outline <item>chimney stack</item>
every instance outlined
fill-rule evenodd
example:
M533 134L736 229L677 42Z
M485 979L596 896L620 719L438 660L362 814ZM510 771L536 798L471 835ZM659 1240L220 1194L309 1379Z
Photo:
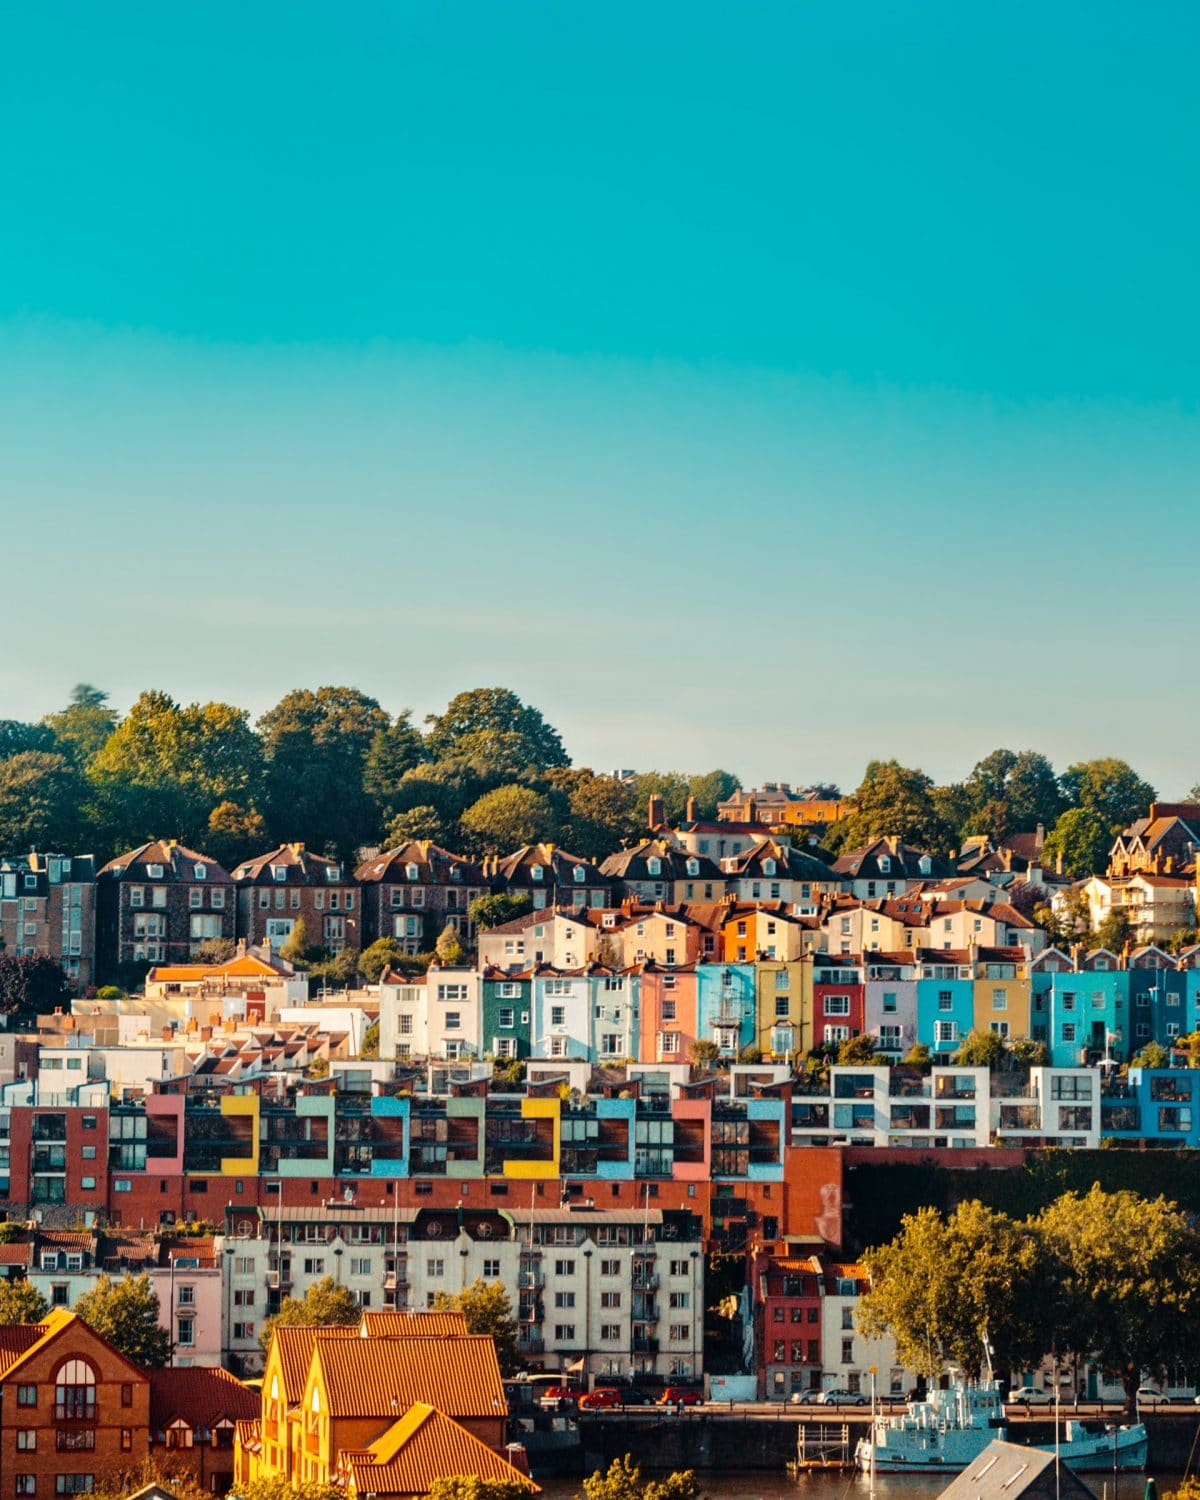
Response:
M685 809L685 819L689 822L697 821L698 817L696 800L694 796L689 794L686 800Z
M647 821L650 829L657 829L665 823L665 811L663 797L656 793L649 796L647 810Z

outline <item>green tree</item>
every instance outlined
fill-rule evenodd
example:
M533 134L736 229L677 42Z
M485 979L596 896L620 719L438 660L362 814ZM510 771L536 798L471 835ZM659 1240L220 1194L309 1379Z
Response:
M1128 1191L1106 1193L1097 1184L1086 1194L1064 1193L1034 1221L1050 1254L1063 1305L1058 1347L1092 1351L1110 1377L1122 1380L1131 1412L1143 1371L1162 1379L1173 1365L1192 1367L1195 1359L1194 1323L1200 1311L1200 1240L1176 1205L1160 1197L1150 1200Z
M266 827L262 815L253 808L245 808L229 800L218 803L209 813L203 844L204 851L230 872L244 860L263 850L266 838Z
M364 1030L359 1055L363 1059L378 1059L380 1054L380 1022L376 1020L369 1023Z
M524 704L514 692L499 687L467 691L454 696L442 715L428 715L427 745L437 759L461 758L495 768L507 776L522 768L547 769L571 764L559 735L536 708Z
M369 984L379 983L382 977L399 957L401 951L396 940L387 936L375 941L360 953L358 963L359 972Z
M696 1066L703 1069L712 1069L718 1067L721 1062L721 1051L717 1042L711 1039L699 1038L691 1044L690 1052L691 1062Z
M631 784L616 777L585 772L578 778L568 794L569 833L564 833L572 850L588 859L600 860L636 836L639 826L634 788Z
M49 1305L41 1294L27 1279L14 1280L5 1279L0 1281L0 1325L29 1324L40 1322L49 1311Z
M932 1066L933 1060L931 1051L926 1043L916 1042L902 1060L905 1066L928 1071Z
M1071 806L1094 813L1109 835L1113 834L1147 813L1150 804L1156 797L1155 789L1122 760L1110 757L1072 764L1063 774L1061 782L1064 793Z
M1046 901L1034 906L1032 919L1045 930L1051 943L1061 948L1069 948L1086 937L1090 930L1090 910L1085 894L1080 890L1066 890L1056 905Z
M473 840L477 847L493 851L509 851L528 844L553 838L557 831L552 804L546 795L524 786L506 785L486 794L465 811L461 819L462 828Z
M1045 1351L1045 1330L1042 1319L1048 1284L1047 1259L1035 1229L1019 1224L973 1200L962 1203L947 1220L930 1207L903 1218L900 1234L890 1243L866 1253L872 1288L859 1306L858 1327L869 1337L890 1331L896 1342L898 1360L930 1378L939 1375L946 1361L955 1361L972 1377L978 1377L985 1362L984 1333L992 1343L997 1369L1008 1370L1039 1359Z
M653 770L637 774L634 782L636 827L638 832L647 829L649 803L652 796L662 797L665 822L672 825L682 821L689 792L688 778L672 771L664 773Z
M894 760L872 761L867 765L863 780L851 799L857 810L837 825L833 835L840 848L853 848L885 836L895 836L918 847L941 851L954 848L957 833L942 820L933 796L933 782L923 771L902 766Z
M345 1489L340 1485L313 1480L296 1481L281 1475L264 1475L236 1486L237 1500L345 1500Z
M1127 912L1119 908L1113 908L1101 921L1096 929L1094 943L1088 946L1104 948L1119 955L1133 938L1133 927Z
M168 1332L159 1326L159 1300L145 1272L135 1276L127 1275L115 1282L106 1273L100 1276L93 1288L76 1299L74 1311L83 1321L133 1363L148 1367L160 1367L166 1364L171 1352L171 1342Z
M33 850L71 852L77 848L81 830L80 812L88 791L86 782L74 764L63 755L28 749L0 761L0 848L14 854Z
M439 1477L433 1481L427 1493L428 1500L527 1500L534 1482L520 1478L509 1481L483 1479L476 1475Z
M1064 812L1046 837L1043 848L1043 858L1048 866L1056 866L1061 855L1063 872L1075 880L1103 871L1112 843L1112 829L1098 813L1088 807L1071 807Z
M290 964L303 966L310 962L317 951L311 941L304 918L297 917L290 933L279 949L279 956Z
M1051 763L1044 755L1031 750L1015 753L1004 748L995 751L976 764L963 786L972 808L964 831L987 834L998 840L1016 832L1031 831L1041 824L1048 827L1055 822L1062 808L1062 794Z
M470 1286L455 1294L437 1293L433 1305L435 1309L453 1309L463 1313L469 1333L490 1336L494 1341L501 1372L506 1375L514 1373L523 1366L517 1351L518 1326L507 1290L500 1281L490 1282L478 1277Z
M39 754L61 754L62 750L52 730L44 724L34 724L16 720L0 720L0 761L19 755L32 753Z
M1129 1066L1149 1070L1169 1068L1171 1064L1171 1056L1167 1049L1158 1043L1151 1041L1144 1046L1130 1061Z
M357 848L377 834L378 808L364 786L365 764L376 734L389 728L391 720L375 700L347 686L325 686L316 690L294 689L258 721L266 767L267 817L272 839L301 839L316 850L334 850L345 861L351 860Z
M968 1067L985 1067L993 1071L1003 1068L1007 1061L1007 1051L1003 1040L996 1034L989 1031L972 1030L962 1041L953 1059L956 1065Z
M378 729L372 738L363 763L363 787L368 797L374 802L378 821L384 825L395 815L397 790L404 776L420 764L426 749L421 731L411 723L411 710L405 710L386 728Z
M330 954L309 965L307 972L310 995L315 995L326 989L346 989L354 983L358 970L358 950L346 948L334 954Z
M1007 1044L1010 1060L1014 1066L1027 1070L1032 1067L1048 1065L1050 1060L1047 1044L1043 1041L1037 1041L1027 1038L1014 1038Z
M710 819L716 816L718 804L734 795L741 785L739 778L724 770L718 769L690 777L688 785L689 795L695 799L697 813L702 818Z
M858 1066L872 1066L876 1061L876 1038L869 1034L864 1033L844 1040L838 1044L837 1059L839 1065Z
M598 1470L583 1481L584 1500L699 1500L700 1490L694 1471L675 1471L660 1479L644 1480L640 1469L628 1454L621 1458L614 1459L607 1470Z
M107 706L108 694L90 684L76 684L65 709L46 716L43 722L52 731L58 747L62 747L80 769L85 769L104 746L119 721L116 711Z
M71 989L59 964L46 955L16 954L0 951L0 1015L31 1019L37 1015L50 1013L58 1006L69 1006Z
M468 910L470 919L478 930L488 930L513 920L532 909L531 897L525 896L516 896L505 893L477 897L470 904Z
M126 1467L106 1465L103 1474L96 1476L96 1488L90 1492L93 1500L123 1500L150 1485L156 1485L166 1490L177 1500L211 1500L211 1493L201 1485L194 1471L189 1468L191 1455L184 1450L165 1453L160 1450L153 1458L147 1457Z
M135 844L167 830L187 843L199 843L207 831L209 815L222 801L252 806L261 792L262 766L260 745L244 710L222 703L179 705L164 691L143 691L88 767L110 838L121 844Z
M223 938L210 938L199 943L193 952L192 961L203 964L215 965L224 964L235 955L236 945L232 940Z
M260 1333L260 1343L264 1351L269 1351L275 1327L351 1325L360 1322L361 1308L348 1288L337 1283L332 1276L326 1276L320 1280L311 1284L302 1299L285 1297L278 1313L266 1319Z
M444 966L451 967L461 963L464 956L458 928L448 921L437 939L435 950L439 963Z
M447 820L435 806L426 804L417 806L395 814L386 826L384 833L384 844L390 850L414 841L426 840L443 846L456 843L456 823L452 820Z

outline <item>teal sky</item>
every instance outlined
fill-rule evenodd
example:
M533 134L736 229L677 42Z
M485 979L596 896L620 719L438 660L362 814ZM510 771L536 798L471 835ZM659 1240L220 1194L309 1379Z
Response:
M40 716L83 677L125 704L143 685L265 709L291 686L343 680L423 715L463 687L503 682L544 708L577 760L599 766L727 766L748 778L857 780L867 757L890 753L948 777L998 744L1044 748L1056 761L1121 754L1170 795L1200 780L1196 559L1200 552L1200 321L1195 76L1200 10L1181 4L606 3L65 4L0 7L0 537L7 625L0 661L0 717Z

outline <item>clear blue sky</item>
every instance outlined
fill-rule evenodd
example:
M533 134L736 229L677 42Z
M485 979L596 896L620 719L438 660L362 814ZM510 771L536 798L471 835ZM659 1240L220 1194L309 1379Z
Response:
M868 756L892 753L948 777L998 744L1044 748L1057 761L1121 753L1169 794L1200 780L1197 638L1200 472L1196 61L1200 13L1192 4L570 3L66 4L6 7L0 29L0 536L7 629L0 657L0 717L40 715L85 677L125 704L142 685L264 709L292 685L350 680L392 708L437 709L459 688L503 682L543 708L580 762L856 781Z

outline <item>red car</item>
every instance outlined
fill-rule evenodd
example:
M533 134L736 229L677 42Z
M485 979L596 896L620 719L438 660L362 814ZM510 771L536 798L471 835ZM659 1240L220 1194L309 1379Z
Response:
M693 1388L685 1387L666 1387L660 1400L660 1404L690 1406L699 1405L705 1403L703 1393Z
M622 1405L622 1394L619 1390L612 1388L598 1388L580 1397L578 1403L581 1410L596 1410L616 1408Z
M556 1407L562 1402L574 1404L584 1393L580 1387L550 1385L544 1388L539 1397L539 1403L543 1408L550 1407Z

